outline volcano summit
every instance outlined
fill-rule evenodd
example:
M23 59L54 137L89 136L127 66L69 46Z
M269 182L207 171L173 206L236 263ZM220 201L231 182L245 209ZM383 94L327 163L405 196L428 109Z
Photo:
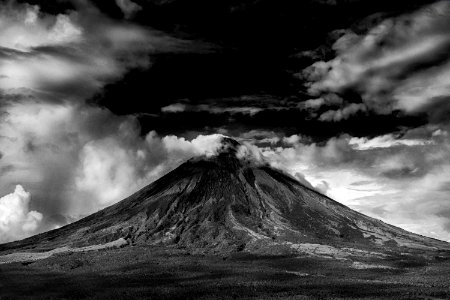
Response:
M413 251L436 251L450 248L447 243L414 234L359 213L302 184L287 174L268 165L258 153L228 137L221 137L215 151L200 157L191 159L158 180L118 203L67 226L20 241L0 246L0 250L24 249L47 250L64 247L78 248L114 242L120 239L131 245L154 245L176 247L195 253L223 254L243 251L256 254L299 254L340 258L356 256L380 256Z

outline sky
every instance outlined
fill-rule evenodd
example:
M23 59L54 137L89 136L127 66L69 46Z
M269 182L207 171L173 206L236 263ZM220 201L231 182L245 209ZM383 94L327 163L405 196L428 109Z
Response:
M302 182L355 210L419 234L450 241L450 1L326 0L285 1L267 0L240 1L80 0L27 1L9 0L0 2L0 243L16 240L65 225L119 201L170 171L187 159L213 151L221 135L230 136L244 143L273 166L285 170Z

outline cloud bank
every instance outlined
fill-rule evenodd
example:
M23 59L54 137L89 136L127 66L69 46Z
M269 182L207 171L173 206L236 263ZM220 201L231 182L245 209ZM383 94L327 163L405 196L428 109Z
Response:
M30 211L29 208L31 197L30 193L26 192L22 186L17 185L13 193L4 196L0 198L0 243L7 242L16 239L26 237L36 231L42 222L43 216L42 214L36 211Z
M344 119L362 109L369 109L382 114L387 114L398 109L408 114L428 113L432 119L438 118L436 110L448 111L447 100L450 95L450 59L448 54L450 50L450 3L446 1L439 1L414 12L393 18L378 19L373 17L361 22L360 26L352 29L334 31L334 36L340 36L332 45L337 57L328 61L318 61L302 72L309 93L316 96L325 95L346 95L351 90L359 95L361 103L347 103L348 106L337 112L330 111L322 115L321 120ZM360 29L369 27L368 31Z

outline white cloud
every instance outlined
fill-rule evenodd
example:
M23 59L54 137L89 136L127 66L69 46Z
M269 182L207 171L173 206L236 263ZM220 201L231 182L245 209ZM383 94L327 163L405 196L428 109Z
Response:
M4 90L8 93L11 89L14 94L17 89L25 88L35 90L40 90L44 91L65 85L85 83L88 90L92 91L102 86L104 79L114 77L121 72L120 67L112 60L108 57L86 57L85 61L74 62L65 58L52 55L40 54L35 56L14 58L5 60L0 60L0 73L3 77L0 81L0 88Z
M328 192L330 188L330 185L324 179L314 186L315 189L325 195L327 195Z
M135 191L140 187L149 182L142 182L146 177L142 178L137 172L139 163L145 163L145 157L139 155L139 153L121 146L115 139L110 137L105 139L92 141L85 144L80 153L80 162L78 172L75 179L75 187L78 191L90 194L98 206L105 206L113 203Z
M336 41L333 47L337 54L335 58L327 62L321 61L316 62L302 72L307 81L307 86L311 95L324 97L329 93L340 93L350 89L360 94L365 105L369 108L381 113L390 112L394 109L398 109L411 113L419 111L424 107L428 106L433 99L450 95L450 78L449 74L450 66L447 62L450 40L450 3L446 1L440 1L408 14L383 20L365 33L359 34L349 30ZM325 120L333 119L331 114L323 116ZM310 104L321 104L317 101Z
M224 136L220 134L215 134L211 135L200 135L191 141L191 143L194 147L196 149L197 153L203 153L207 156L212 156L217 155L217 152L221 146L221 140Z
M172 135L166 136L162 138L162 142L164 146L167 150L170 156L176 156L188 158L194 156L202 156L211 157L217 155L222 149L223 144L221 140L226 136L219 134L212 134L210 135L199 135L195 138L189 141L184 138L180 138L176 136ZM155 136L152 132L148 135ZM251 148L247 150L251 152Z
M299 172L296 172L296 173L292 175L303 185L311 189L314 189L313 185L306 179L305 175Z
M109 19L91 6L82 8L77 12L70 12L55 16L39 12L39 7L11 2L10 6L6 4L0 5L0 43L1 51L8 54L0 56L0 88L5 93L16 93L18 89L31 89L46 93L57 93L59 98L87 98L97 91L107 83L121 78L126 71L132 68L147 68L150 64L149 54L155 51L178 51L181 44L184 52L189 48L189 43L148 29L127 23L120 23Z
M235 114L239 113L244 114L254 115L264 110L263 108L248 106L237 106L233 107L233 106L224 107L207 104L195 104L197 105L179 103L175 103L161 108L161 111L165 113L176 113L188 111L195 112L208 112L214 114L219 114L226 113Z
M161 111L164 112L174 113L183 112L186 110L186 105L181 103L175 103L161 108Z
M21 51L29 51L36 47L43 46L52 46L70 43L78 42L82 39L83 31L81 27L75 24L76 14L68 15L60 14L56 16L45 15L43 18L38 6L33 6L25 4L19 9L14 5L3 5L0 11L0 46Z
M302 138L298 135L292 135L288 137L285 137L281 140L285 143L288 144L297 144L301 139Z
M359 150L367 150L379 148L388 148L398 146L420 146L432 144L433 142L432 140L418 139L396 138L391 134L375 137L371 139L363 137L361 138L354 137L350 138L349 143L354 149Z
M128 18L132 17L133 15L142 9L139 5L135 3L130 0L116 0L116 4L117 4L124 14L125 17Z
M328 121L339 122L339 121L348 119L351 116L359 112L364 112L367 110L365 105L363 104L359 104L353 103L349 105L337 110L330 110L320 115L319 120L324 121Z
M310 99L304 102L303 105L305 108L310 109L315 109L319 108L324 104L327 102L322 98L317 98L319 99Z
M419 111L426 106L431 104L436 100L443 96L450 96L450 63L440 68L409 77L404 83L394 90L393 98L397 100L396 108L411 112Z
M419 171L419 167L416 166L415 161L406 156L400 153L398 154L392 155L384 157L380 157L375 161L374 167L382 174L389 176L394 176L396 175L400 177L406 177L407 175L411 175Z
M387 195L377 194L365 196L353 200L353 207L368 214L382 219L385 221L403 228L423 235L437 238L443 240L450 240L450 232L447 226L450 215L441 212L449 211L448 196L448 190L442 190L442 186L448 184L448 179L450 168L449 163L443 162L441 166L437 166L430 171L427 175L416 180L400 183L392 182L383 184L381 189L392 189L391 193Z
M112 164L112 159L118 159L117 172L129 175L126 164L132 157L128 158L129 153L137 153L142 148L144 143L139 136L138 131L132 118L115 116L105 109L83 106L75 104L57 104L26 101L11 104L4 108L6 117L0 123L0 150L3 154L0 164L0 168L7 168L8 172L0 174L0 190L7 190L18 181L25 184L35 197L35 201L47 217L54 214L77 215L94 211L106 202L120 200L114 197L115 193L87 195L86 190L75 186L79 168L86 169L87 178L104 175L104 184L109 183L108 163ZM142 167L137 169L145 173L144 166L152 168L164 159L154 156L149 156L148 160L142 162ZM126 190L123 185L118 185L117 190L124 187L123 191L116 192L119 197L130 191L134 186L130 185ZM103 169L97 170L94 159L103 159ZM110 191L115 188L116 181L112 179ZM135 178L140 176L145 179L145 175L137 174ZM150 160L155 160L153 165ZM93 166L88 166L89 161Z
M30 193L26 192L21 185L17 185L13 193L4 196L0 198L0 243L9 242L26 237L37 232L43 218L42 214L36 211L30 211L29 208L31 197Z

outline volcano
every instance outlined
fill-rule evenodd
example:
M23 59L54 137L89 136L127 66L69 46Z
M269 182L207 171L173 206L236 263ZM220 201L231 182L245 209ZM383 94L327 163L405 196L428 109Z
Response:
M155 245L187 249L194 253L210 253L219 254L235 252L246 252L264 254L302 253L308 255L321 255L337 257L375 255L413 251L437 251L450 248L448 243L414 234L359 213L306 186L284 172L272 167L247 147L228 137L222 137L218 148L214 153L191 159L151 184L118 203L64 227L19 241L1 245L1 251L14 249L44 251L62 247L76 248L113 242L120 239L131 245Z

